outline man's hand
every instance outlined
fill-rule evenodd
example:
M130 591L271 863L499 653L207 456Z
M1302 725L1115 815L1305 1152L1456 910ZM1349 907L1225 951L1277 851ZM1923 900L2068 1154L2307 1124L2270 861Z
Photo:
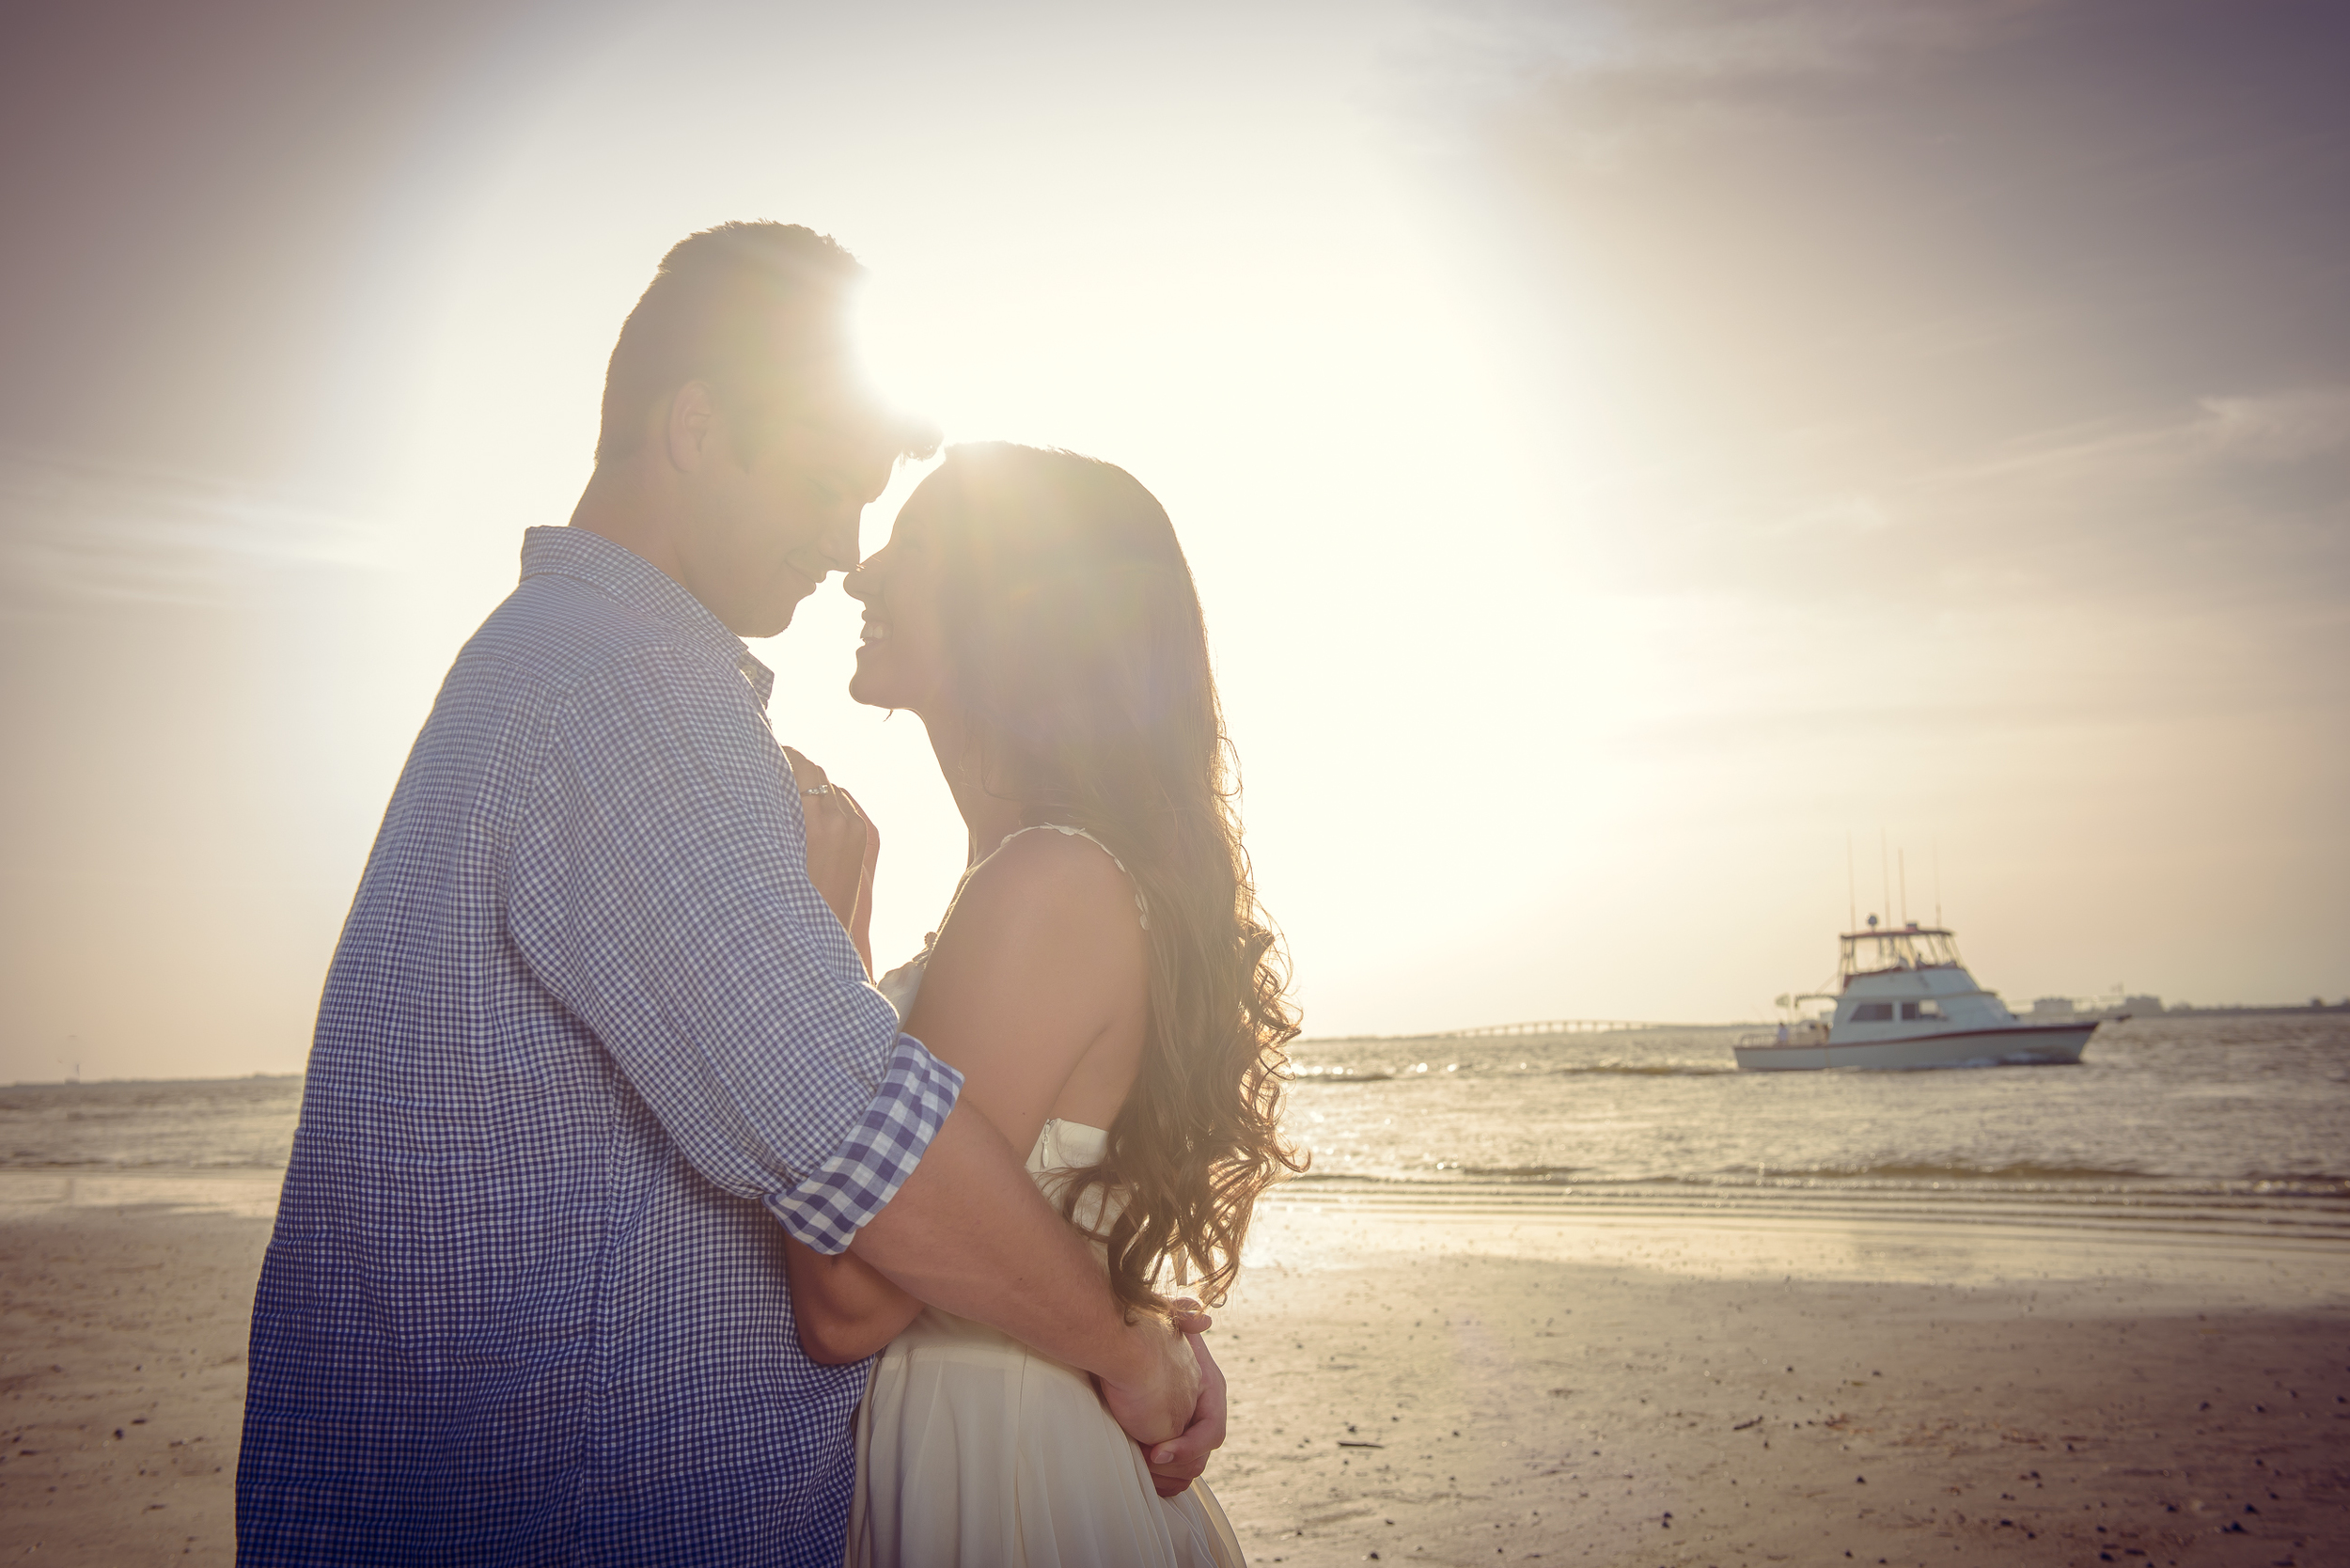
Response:
M1200 1393L1188 1425L1179 1436L1147 1450L1147 1460L1156 1491L1163 1498L1179 1496L1204 1472L1211 1453L1221 1446L1227 1435L1227 1388L1224 1376L1200 1338L1213 1322L1193 1301L1177 1301L1175 1325L1190 1344L1200 1372Z
M1187 1335L1147 1314L1126 1327L1133 1372L1121 1380L1098 1379L1103 1403L1130 1438L1151 1449L1180 1437L1187 1429L1200 1400L1202 1373Z
M878 855L878 836L848 792L832 786L823 770L792 747L784 746L783 751L801 796L805 823L807 869L812 884L847 932L856 930L860 889L869 874L869 838L872 855Z

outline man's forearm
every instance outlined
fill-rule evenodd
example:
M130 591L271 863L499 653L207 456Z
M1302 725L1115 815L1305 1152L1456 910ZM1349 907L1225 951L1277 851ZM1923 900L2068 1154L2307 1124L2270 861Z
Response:
M977 1111L960 1104L942 1125L917 1167L889 1203L859 1231L851 1250L916 1298L944 1310L988 1324L1054 1358L1115 1382L1133 1376L1137 1347L1097 1260L1069 1225L1049 1207L1000 1134Z

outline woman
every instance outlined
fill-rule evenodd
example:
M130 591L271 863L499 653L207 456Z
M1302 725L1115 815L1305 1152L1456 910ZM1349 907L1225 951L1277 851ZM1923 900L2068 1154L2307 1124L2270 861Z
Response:
M964 1098L1028 1155L1038 1184L1097 1245L1114 1292L1130 1311L1164 1312L1163 1275L1214 1303L1232 1281L1254 1200L1283 1170L1302 1168L1277 1135L1283 1043L1296 1033L1273 934L1261 920L1233 812L1226 743L1193 581L1164 509L1124 470L1064 452L988 444L956 447L907 502L887 545L848 579L866 614L852 697L919 715L969 831L968 870L931 946L885 981L911 1033L965 1074ZM847 1552L852 1564L1237 1564L1239 1545L1204 1485L1161 1499L1141 1454L1102 1408L1087 1378L989 1328L921 1307L851 1256L829 1259L794 1246L790 1258L800 1334L811 1356L838 1363L883 1350L857 1417L857 1482Z

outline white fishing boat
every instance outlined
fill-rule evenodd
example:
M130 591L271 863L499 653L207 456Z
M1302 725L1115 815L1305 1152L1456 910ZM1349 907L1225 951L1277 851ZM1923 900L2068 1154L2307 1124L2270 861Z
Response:
M1890 1070L2000 1065L2045 1065L2077 1063L2100 1019L2059 1024L2026 1023L2016 1018L1994 993L1982 989L1965 967L1950 931L1909 923L1902 929L1880 929L1873 915L1867 930L1842 934L1837 989L1785 999L1791 1012L1811 1002L1832 1002L1832 1009L1814 1016L1791 1019L1772 1034L1747 1035L1733 1045L1738 1068L1750 1071L1794 1071L1836 1068Z

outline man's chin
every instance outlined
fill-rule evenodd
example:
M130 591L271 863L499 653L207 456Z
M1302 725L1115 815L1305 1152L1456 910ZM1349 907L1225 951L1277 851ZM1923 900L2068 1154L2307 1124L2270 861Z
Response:
M779 614L770 611L727 622L728 629L745 641L754 641L776 636L791 624L792 611L787 608Z
M758 605L744 617L742 624L729 623L729 629L748 641L778 635L791 625L799 603L814 592L810 586L786 597L779 596Z

